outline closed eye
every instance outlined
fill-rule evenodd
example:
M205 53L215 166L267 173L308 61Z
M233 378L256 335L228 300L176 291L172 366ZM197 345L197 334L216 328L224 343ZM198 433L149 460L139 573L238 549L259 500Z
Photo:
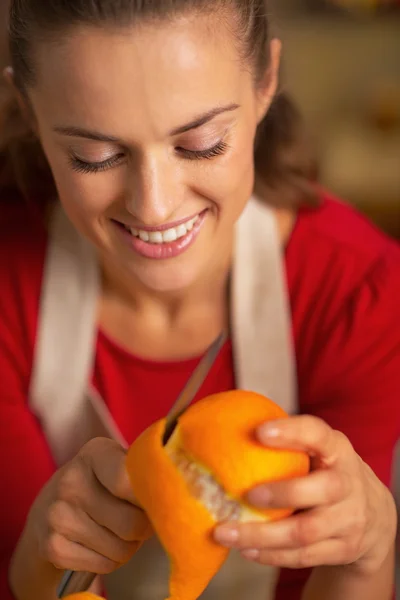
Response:
M228 144L222 140L212 147L204 150L188 150L177 146L176 150L184 159L192 160L211 159L217 156L223 155L228 149Z
M71 155L69 158L70 163L73 170L79 173L96 173L108 170L113 168L119 165L123 159L125 155L121 153L100 162L90 162L84 161L75 156Z
M72 169L77 172L86 174L102 172L116 167L120 165L125 156L122 152L104 161L98 162L91 162L85 161L73 155L70 156L69 159ZM212 147L204 150L190 150L180 147L176 147L175 150L179 155L188 160L201 160L205 159L209 160L213 158L224 154L228 148L228 144L222 140Z

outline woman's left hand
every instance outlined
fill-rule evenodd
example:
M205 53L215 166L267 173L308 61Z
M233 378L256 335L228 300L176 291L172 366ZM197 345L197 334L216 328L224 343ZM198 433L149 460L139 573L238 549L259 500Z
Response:
M272 523L224 523L215 529L215 539L224 546L239 549L245 558L261 563L280 567L303 568L325 565L354 565L363 572L369 573L380 568L387 557L394 542L396 527L396 511L393 499L389 491L380 481L369 467L357 454L349 441L342 433L334 430L321 420L311 416L296 416L262 425L257 432L259 441L269 447L305 450L311 457L312 468L310 474L304 477L261 485L248 493L247 501L257 508L293 507L302 511L280 521Z

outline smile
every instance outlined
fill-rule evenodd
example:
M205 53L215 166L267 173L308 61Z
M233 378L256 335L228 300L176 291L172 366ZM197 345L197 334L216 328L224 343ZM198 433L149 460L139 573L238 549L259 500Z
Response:
M194 217L192 216L174 224L170 224L156 228L148 228L144 229L131 227L126 224L116 221L112 221L124 238L135 252L146 258L157 259L163 259L176 257L186 251L195 241L204 223L208 210L206 209Z
M181 224L176 227L172 227L166 230L159 230L151 231L126 227L125 228L131 233L132 236L139 238L143 241L152 244L160 244L173 242L182 238L192 231L196 223L199 219L201 215L197 215L193 218Z

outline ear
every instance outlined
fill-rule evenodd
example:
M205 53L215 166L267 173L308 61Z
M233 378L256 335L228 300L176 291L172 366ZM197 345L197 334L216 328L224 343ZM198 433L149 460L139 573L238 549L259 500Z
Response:
M32 131L36 131L36 120L30 104L28 99L21 91L18 87L15 82L14 72L12 66L7 66L3 71L3 76L6 83L11 92L15 98L17 102L24 120L28 126Z
M278 87L282 48L282 44L280 40L275 37L270 43L270 62L262 80L259 84L258 89L258 122L260 123L265 116L276 94Z

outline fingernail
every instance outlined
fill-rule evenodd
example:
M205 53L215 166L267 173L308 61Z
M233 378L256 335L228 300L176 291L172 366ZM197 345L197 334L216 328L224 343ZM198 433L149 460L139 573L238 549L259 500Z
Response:
M275 425L271 424L263 424L258 430L258 436L261 442L267 443L271 440L276 439L282 434L281 429Z
M237 529L229 527L218 527L214 533L214 537L216 541L222 545L229 547L235 544L239 539L239 533Z
M247 499L250 504L256 507L261 508L267 508L270 506L272 498L272 493L268 487L264 486L252 489L247 495Z
M241 554L245 559L252 560L257 560L260 556L260 551L256 549L248 549L243 551L242 550Z

